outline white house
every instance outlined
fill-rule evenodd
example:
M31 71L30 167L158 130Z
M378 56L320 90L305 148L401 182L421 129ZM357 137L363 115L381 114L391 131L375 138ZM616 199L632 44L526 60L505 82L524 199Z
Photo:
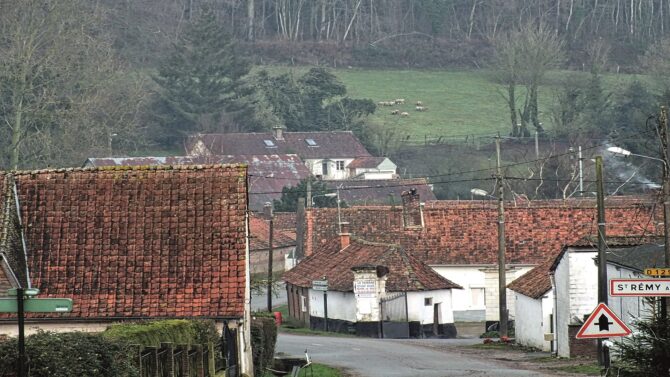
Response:
M349 171L348 178L353 179L376 180L384 180L397 178L397 165L386 157L360 157L355 159L346 166Z
M283 127L275 127L272 132L249 133L211 134L200 134L189 137L186 144L186 154L194 156L230 155L252 155L297 154L304 162L311 174L325 180L338 180L350 178L351 172L348 166L357 159L373 157L351 131L307 132L284 132ZM392 168L395 174L394 164L387 159L383 160L371 167L362 169L380 177L384 177L390 174L388 170Z
M598 280L597 249L587 241L567 247L556 257L549 260L510 284L509 288L515 292L517 317L515 324L517 343L557 352L558 356L565 357L588 354L594 351L595 344L592 340L577 341L574 337L586 317L594 310L598 303ZM617 245L608 239L609 245L607 256L607 278L632 278L641 277L643 268L663 265L663 247L655 244L648 244L636 246ZM634 327L634 320L644 314L646 308L643 300L638 297L610 297L608 299L608 306L629 326Z
M452 306L452 291L462 288L438 274L399 245L370 242L358 239L351 239L344 223L339 242L335 239L325 244L311 256L306 258L284 276L287 285L289 313L292 317L301 319L313 329L327 329L331 331L355 333L360 336L382 337L420 337L429 336L452 337L456 335ZM326 293L313 285L314 280L327 280L328 288Z

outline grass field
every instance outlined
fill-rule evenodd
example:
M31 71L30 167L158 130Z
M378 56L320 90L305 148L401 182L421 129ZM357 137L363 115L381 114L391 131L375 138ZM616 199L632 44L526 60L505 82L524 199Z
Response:
M405 104L388 107L378 106L376 113L370 118L372 122L391 128L396 128L404 134L408 134L416 141L423 141L425 136L435 138L440 136L459 139L469 135L492 135L498 132L505 134L509 133L509 112L505 101L501 95L505 88L495 84L490 80L491 72L484 70L411 70L335 69L334 74L346 85L349 97L372 99L375 103L400 98L405 99ZM570 71L555 71L546 75L544 84L540 89L539 98L540 116L546 129L551 129L550 108L555 99L557 89L564 78L573 74L585 82L589 77L589 73ZM624 84L635 79L648 80L645 76L608 74L602 76L605 89L615 91ZM291 71L298 76L305 72L309 67L274 67L262 67L273 73ZM517 92L518 108L522 106L525 92L523 87L518 87ZM390 114L393 109L408 112L410 116L404 117ZM420 112L415 110L416 101L421 101L428 111Z

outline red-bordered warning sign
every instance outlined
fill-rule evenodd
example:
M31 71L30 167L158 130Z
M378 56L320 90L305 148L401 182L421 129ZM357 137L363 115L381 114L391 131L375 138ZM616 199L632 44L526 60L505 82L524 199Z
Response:
M582 326L576 336L577 339L602 338L625 336L631 334L631 330L608 306L603 303L600 303Z

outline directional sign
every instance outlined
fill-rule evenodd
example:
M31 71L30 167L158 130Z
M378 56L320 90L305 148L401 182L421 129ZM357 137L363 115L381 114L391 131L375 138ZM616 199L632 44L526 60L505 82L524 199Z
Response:
M670 276L670 268L646 268L644 271L645 275L652 276L659 276L663 277L666 276Z
M577 339L604 338L623 336L629 335L631 331L624 322L615 315L608 306L603 303L600 303L582 326L576 336Z
M73 303L72 299L64 298L31 298L29 299L25 299L24 304L24 312L71 312ZM0 312L9 313L15 313L18 311L17 300L14 298L0 298Z
M644 279L610 279L610 283L609 288L610 292L610 296L625 296L648 297L670 296L670 279L662 278L646 278Z
M327 291L328 289L328 280L313 280L312 283L312 289L316 291Z

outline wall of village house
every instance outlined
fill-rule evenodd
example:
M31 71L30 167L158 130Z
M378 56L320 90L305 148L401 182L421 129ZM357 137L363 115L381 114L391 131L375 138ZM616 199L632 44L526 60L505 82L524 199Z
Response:
M252 274L263 273L267 273L268 269L268 248L263 250L250 250L250 269ZM292 253L295 247L285 247L281 248L277 248L273 250L273 272L279 272L284 271L286 267L286 256Z
M434 305L439 303L438 323L442 324L447 323L454 323L454 319L452 305L452 290L436 290L432 291L407 292L408 315L409 321L418 321L422 324L432 324L434 321ZM431 298L431 303L426 305L426 298Z
M354 322L356 322L356 302L354 294L351 292L328 291L327 295L328 313L328 318ZM325 318L324 305L324 296L323 291L316 291L309 288L309 312L310 316L322 318Z
M556 326L555 331L557 352L559 357L569 357L569 343L568 326L570 323L569 309L570 301L569 263L569 259L564 257L559 262L554 272L554 290L556 297L554 310Z
M533 347L546 351L551 351L551 342L544 339L544 334L551 333L551 317L553 306L553 291L551 290L542 297L537 300L519 293L515 292L516 299L515 304L516 311L515 328L515 334L516 342L522 345Z
M486 306L485 295L485 275L480 266L430 266L439 274L464 288L462 289L453 289L451 293L454 321L485 321L485 315Z
M486 311L486 321L499 321L499 292L498 288L499 286L498 269L497 268L491 268L483 269L485 275ZM508 267L505 276L507 285L533 268L532 266L523 266L519 267ZM508 314L509 320L514 320L516 315L515 308L515 296L513 291L507 289L506 294Z
M640 297L616 297L608 296L608 305L616 315L634 331L635 326L633 324L635 319L650 314L651 307L645 302L644 298ZM649 278L647 276L626 268L608 264L607 269L607 275L608 279L617 278Z
M386 180L395 178L395 171L382 171L367 169L355 169L355 172L349 177L354 178L369 180Z
M349 176L349 169L346 167L354 160L351 158L329 158L331 159L323 160L325 159L306 159L305 162L306 165L310 171L314 176L321 176L325 180L338 180L347 179ZM328 174L323 176L323 165L324 161L326 161L328 166ZM344 161L344 166L342 170L337 170L337 161Z

